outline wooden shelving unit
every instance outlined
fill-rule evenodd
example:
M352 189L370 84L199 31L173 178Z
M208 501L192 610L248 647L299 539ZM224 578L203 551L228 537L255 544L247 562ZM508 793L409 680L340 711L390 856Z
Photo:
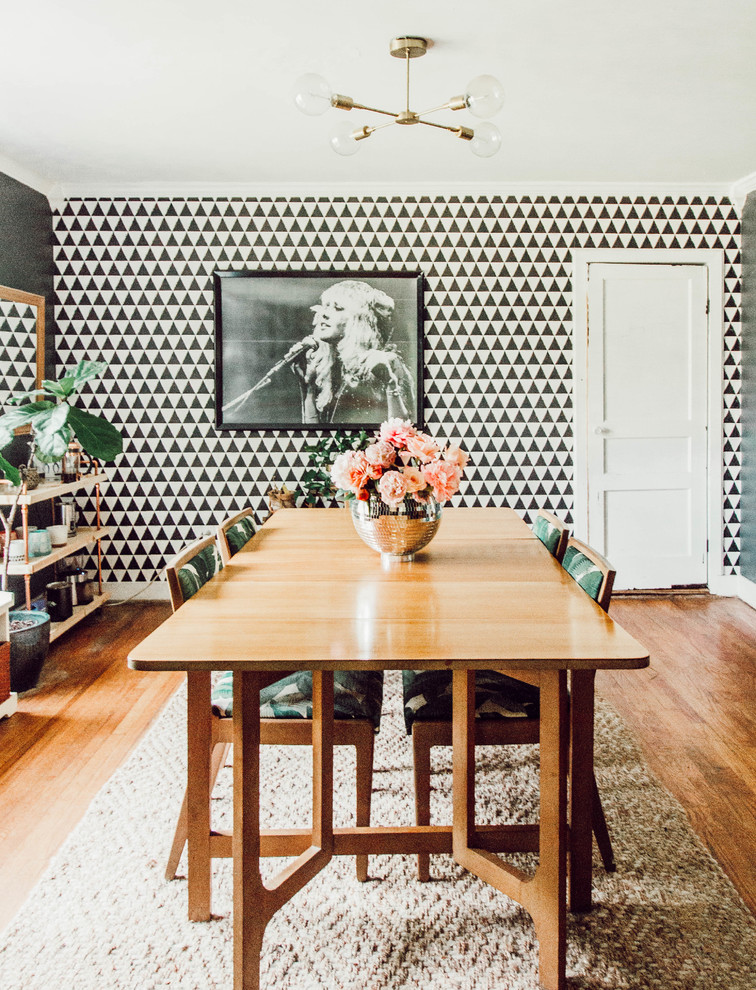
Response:
M8 616L13 600L11 595L0 591L0 644L6 649L10 639L9 620ZM5 697L0 696L0 718L9 717L17 711L17 696L15 692L9 691ZM9 679L9 671L6 669L5 676ZM9 658L5 655L6 664ZM3 696L7 692L3 691Z
M73 554L89 545L97 542L109 534L109 529L103 526L98 529L87 527L79 527L76 536L69 539L66 544L60 547L55 547L51 553L44 556L34 556L29 558L28 562L15 562L9 563L8 570L9 575L17 576L33 574Z
M51 624L51 642L56 639L109 599L109 595L102 592L102 562L100 541L109 534L109 529L100 525L100 484L108 478L104 471L82 475L77 481L62 483L43 483L30 491L23 490L17 501L21 508L25 555L25 561L9 563L8 575L24 576L27 609L31 608L30 579L31 575L46 568L87 547L96 544L97 550L98 592L91 603L74 607L73 615L69 619ZM29 535L28 514L29 506L53 500L62 496L74 494L95 487L96 523L95 527L79 527L76 534L68 539L65 545L53 548L51 553L38 557L29 557ZM18 493L1 491L0 496L0 506L12 506Z

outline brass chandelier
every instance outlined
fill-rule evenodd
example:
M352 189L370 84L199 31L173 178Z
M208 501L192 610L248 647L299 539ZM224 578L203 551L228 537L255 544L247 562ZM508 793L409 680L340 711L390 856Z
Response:
M374 132L396 124L405 125L421 124L450 132L462 140L469 142L472 152L479 157L489 157L498 152L502 140L500 131L487 121L472 128L464 126L452 126L424 119L428 115L444 109L455 111L467 109L477 118L487 118L496 114L503 104L503 87L492 75L481 75L471 81L463 95L453 97L443 104L421 112L410 109L410 60L426 54L431 43L428 39L417 37L397 37L390 42L390 55L404 59L406 64L406 99L404 111L394 112L364 105L346 96L333 92L327 81L319 74L306 74L295 83L294 102L303 113L314 116L324 113L330 108L348 111L363 110L393 118L386 123L355 127L349 122L345 122L332 133L330 142L334 151L343 156L353 155L360 147L359 142L371 136Z

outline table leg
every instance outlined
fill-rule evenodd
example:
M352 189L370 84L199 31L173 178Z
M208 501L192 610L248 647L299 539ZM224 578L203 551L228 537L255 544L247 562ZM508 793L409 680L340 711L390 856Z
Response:
M211 759L211 684L209 671L196 671L187 673L187 808L188 892L188 915L190 921L209 921L211 913L210 801Z
M237 671L234 675L233 717L234 721L233 742L234 757L233 762L233 965L235 990L258 990L260 957L264 932L268 919L267 891L263 884L259 869L260 847L260 829L259 822L260 674Z
M533 918L539 943L539 980L547 990L564 990L566 983L566 877L568 833L566 804L569 737L566 671L549 671L542 674L540 694L540 831L539 865L534 880L534 896L531 904L525 903Z
M566 990L566 940L567 780L569 737L567 710L567 676L565 671L554 670L540 673L540 797L539 864L534 874L529 875L482 848L475 825L474 718L474 674L466 671L454 671L453 694L453 856L458 863L524 906L533 919L539 943L539 979L545 990Z
M571 672L570 709L570 728L571 732L569 816L570 824L569 887L569 905L572 912L590 911L592 903L593 780L594 776L594 693L595 671L589 670Z
M266 925L275 912L328 863L333 853L333 672L314 670L312 735L313 751L313 812L311 845L266 886L260 874L261 841L259 819L260 690L265 676L254 671L234 674L233 718L234 774L233 871L234 884L233 925L234 990L260 990L260 958Z

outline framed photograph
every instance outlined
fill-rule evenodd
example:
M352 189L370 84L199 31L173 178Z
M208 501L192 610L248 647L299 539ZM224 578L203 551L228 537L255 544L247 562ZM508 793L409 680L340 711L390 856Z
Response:
M417 272L220 271L214 273L216 388L216 426L220 429L371 429L395 415L422 427L423 393L423 276Z

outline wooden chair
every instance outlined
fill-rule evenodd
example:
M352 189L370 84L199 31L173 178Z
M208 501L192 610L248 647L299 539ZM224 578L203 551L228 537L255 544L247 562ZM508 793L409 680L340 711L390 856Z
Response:
M256 530L252 508L247 508L227 519L218 526L216 534L221 558L224 566L228 564L232 556L240 550L252 537Z
M448 671L407 671L403 672L405 725L412 736L416 817L416 825L430 825L431 749L435 746L452 746L452 673ZM537 744L539 740L539 695L536 672L532 684L512 677L496 671L477 671L475 745L510 745ZM579 747L571 746L570 776L571 780L571 823L585 813L577 804L576 774L591 778L590 822L606 871L615 871L611 843L593 769L592 701L593 671L581 671L576 679L581 693L581 700L590 710L591 727L581 726ZM590 548L576 540L568 539L564 550L563 567L604 610L608 610L616 572L607 561ZM417 861L418 879L429 880L429 853L419 853ZM587 818L581 820L589 836ZM573 905L573 910L581 910L582 906Z
M380 671L349 671L334 673L335 711L334 744L355 746L356 753L356 826L369 825L371 808L374 738L380 720L384 674ZM312 744L312 674L303 670L277 680L261 691L261 744L308 746ZM174 612L223 566L214 536L201 539L177 555L165 568ZM207 713L211 723L211 753L210 786L211 792L232 743L232 676L230 672L222 675L213 689L211 710ZM185 792L165 872L166 880L174 879L188 833L187 796ZM367 879L368 855L357 855L356 860L357 878L363 881ZM232 517L226 530L233 527L238 517Z
M567 526L555 515L543 509L539 509L532 527L534 533L559 563L562 563L570 533Z

